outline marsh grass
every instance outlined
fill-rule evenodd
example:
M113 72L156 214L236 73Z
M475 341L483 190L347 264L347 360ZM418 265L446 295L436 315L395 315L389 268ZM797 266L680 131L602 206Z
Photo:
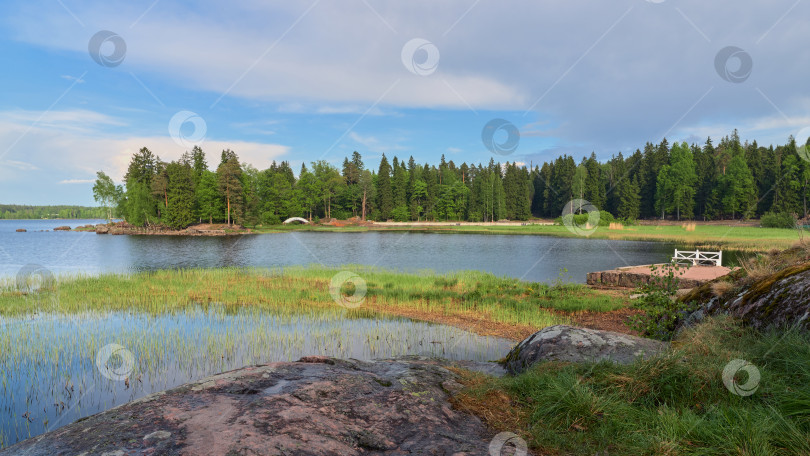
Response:
M512 343L501 339L482 337L454 327L415 322L390 315L407 315L436 321L448 316L458 321L490 321L510 327L536 328L570 321L572 312L583 310L610 311L624 306L624 300L600 294L583 286L559 281L553 285L524 282L479 272L463 272L439 275L428 272L408 274L355 265L340 268L300 267L273 270L228 268L216 269L163 270L125 274L60 276L51 281L2 279L0 287L0 448L146 394L248 364L294 359L311 354L369 359L407 354L425 354L454 358L492 360L503 356ZM330 281L341 270L348 270L364 279L367 292L360 307L348 309L337 304L329 292ZM133 354L134 365L125 382L106 379L98 369L96 356L105 345L117 343ZM349 296L358 290L349 283L340 290ZM109 361L114 369L123 360L113 356Z
M12 316L47 311L69 314L90 311L139 311L153 314L177 312L191 306L205 308L214 304L230 312L248 307L286 315L305 313L347 313L351 316L362 317L385 311L412 310L423 313L463 317L470 316L495 322L524 325L539 328L554 324L570 322L570 317L560 313L587 310L602 312L614 310L624 306L623 300L595 292L582 285L560 282L553 285L525 282L476 271L467 271L438 275L426 271L421 273L404 273L356 265L340 268L356 273L366 282L367 292L362 306L348 311L334 302L328 290L331 278L341 269L314 266L279 269L244 269L234 268L163 270L125 274L82 275L59 277L51 287L33 292L18 289L16 281L8 279L0 283L0 315ZM350 294L354 291L343 288L343 293Z
M687 454L710 455L779 455L810 454L810 335L792 331L761 334L741 327L728 318L715 318L682 334L674 343L674 350L667 354L627 366L609 363L587 364L544 363L519 376L496 379L468 373L469 388L456 399L459 405L473 411L487 410L487 402L500 396L498 408L508 404L512 412L491 415L488 423L497 429L521 433L535 449L552 454L666 455ZM762 375L759 388L751 397L733 395L722 382L723 367L733 359L744 359L754 364ZM498 420L503 416L509 418L505 423ZM523 417L518 424L513 417Z
M279 361L295 361L303 356L318 355L362 359L387 358L408 355L440 356L451 359L493 360L502 356L512 343L502 339L478 336L457 328L396 318L348 318L341 314L280 315L249 306L230 313L222 307L212 305L206 310L190 307L174 312L153 316L140 312L91 312L66 315L48 314L33 316L0 318L0 448L86 416L141 397L149 393L164 390L217 373L249 365ZM102 347L116 344L123 348L104 360ZM100 363L122 377L112 378L103 372Z

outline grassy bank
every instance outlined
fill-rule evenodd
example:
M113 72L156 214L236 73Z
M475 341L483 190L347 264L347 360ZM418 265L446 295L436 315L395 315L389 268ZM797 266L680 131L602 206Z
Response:
M789 247L801 239L798 230L744 226L731 223L727 226L715 225L697 225L692 232L676 225L652 226L648 225L626 226L621 229L612 230L607 227L600 227L589 237L593 239L634 240L668 242L705 249L728 249L752 251L764 251ZM288 225L254 228L258 232L316 231L321 232L405 231L439 233L493 234L516 235L541 235L565 237L581 237L560 225L527 225L523 226L507 225L462 225L426 226L388 226L381 224L366 226L351 226L339 227L319 225Z
M518 433L540 454L681 455L779 455L810 454L810 335L793 332L760 334L742 328L727 318L717 318L681 335L674 343L674 350L662 356L628 366L620 366L609 363L589 364L544 363L521 375L499 379L466 373L467 390L456 398L458 406L478 414L497 430ZM761 376L757 390L750 396L733 395L723 382L722 374L725 366L733 359L743 359L753 364ZM742 385L747 384L748 374L741 372L734 378Z
M233 310L245 307L264 309L278 313L349 312L356 314L391 314L463 326L480 334L503 336L518 339L544 326L571 322L574 313L585 310L604 312L619 309L625 305L624 299L599 293L579 284L546 285L499 277L487 273L470 271L440 275L428 273L409 274L357 266L346 266L342 269L357 275L365 283L366 293L357 307L339 305L329 292L330 282L340 270L320 267L299 267L280 270L224 268L218 269L165 270L128 275L112 274L60 278L50 287L44 287L35 292L25 293L14 280L7 280L0 288L0 315L19 315L34 311L74 313L89 311L142 311L151 313L176 312L192 307L219 306ZM342 296L352 296L358 289L350 280L341 288Z

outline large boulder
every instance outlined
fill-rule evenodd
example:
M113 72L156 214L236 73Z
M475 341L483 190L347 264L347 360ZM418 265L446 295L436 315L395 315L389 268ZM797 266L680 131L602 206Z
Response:
M55 228L54 227L54 231L71 231L71 227L69 226L59 226Z
M477 417L453 409L449 401L451 394L461 388L445 361L417 358L366 362L319 357L307 357L293 363L276 363L248 367L220 374L164 392L151 395L22 442L4 450L0 454L50 455L59 454L139 454L222 455L226 454L299 455L360 455L449 454L488 455L492 435Z
M589 329L562 325L555 325L543 329L528 337L512 349L505 359L504 366L510 374L519 374L540 361L595 362L607 360L623 364L631 363L638 358L656 355L668 347L668 343L615 332Z
M739 319L745 324L757 329L780 328L795 326L810 331L810 263L796 266L790 267L757 281L737 294L725 299L715 297L711 299L700 309L686 320L694 319L695 315L705 315L727 314ZM688 295L684 300L690 300Z

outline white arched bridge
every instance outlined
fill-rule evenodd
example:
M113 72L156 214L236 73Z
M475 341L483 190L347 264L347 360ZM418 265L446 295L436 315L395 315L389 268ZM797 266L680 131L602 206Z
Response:
M309 223L309 221L303 218L299 217L291 217L284 221L283 224L288 224L294 222L300 222L305 224Z

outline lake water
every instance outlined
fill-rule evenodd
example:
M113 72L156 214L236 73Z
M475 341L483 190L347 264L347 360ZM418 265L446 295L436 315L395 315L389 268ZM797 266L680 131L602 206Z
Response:
M503 357L512 346L511 342L497 338L479 336L453 327L390 318L358 319L339 314L283 315L244 311L235 315L217 309L194 310L185 313L156 316L122 313L79 315L40 315L34 318L0 318L0 448L141 397L214 374L248 365L280 361L293 361L310 354L366 360L411 355L439 356L450 359L493 360Z
M348 318L348 314L279 316L268 312L247 312L230 315L216 309L158 316L124 313L77 315L41 315L0 319L0 448L145 395L248 364L295 360L307 354L367 359L414 354L437 355L452 359L495 360L505 355L512 344L502 339L482 337L451 327L399 319L377 318ZM225 266L268 267L315 264L330 266L359 264L406 271L435 271L480 270L530 281L550 282L558 279L583 282L587 272L625 266L668 261L675 246L661 243L513 235L440 234L396 232L299 232L221 237L116 236L77 232L53 232L59 225L77 226L102 222L97 220L0 220L0 277L12 278L27 265L38 264L57 274L130 272L168 268L205 268Z
M26 264L40 264L55 274L72 273L128 272L167 268L238 266L275 267L314 264L333 266L348 264L361 264L406 271L429 270L444 272L459 270L479 270L530 281L549 282L561 278L561 269L567 269L562 278L569 281L584 282L586 273L623 266L667 262L673 253L675 245L655 242L617 241L518 235L491 235L390 232L295 232L219 237L144 236L116 236L77 232L39 232L63 225L78 226L99 221L91 220L0 220L0 276L14 276ZM16 228L28 229L27 233L15 233Z

